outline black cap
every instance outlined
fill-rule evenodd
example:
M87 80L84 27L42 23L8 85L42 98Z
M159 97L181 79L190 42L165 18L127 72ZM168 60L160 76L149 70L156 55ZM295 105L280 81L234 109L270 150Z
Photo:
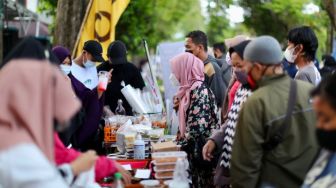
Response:
M93 57L93 60L91 61L98 62L104 62L104 60L102 56L103 49L102 48L101 44L98 42L94 40L88 40L90 41L86 41L84 44L83 50L85 50L90 53Z
M229 47L229 51L230 57L234 51L235 52L239 55L241 59L244 59L244 52L245 48L247 45L251 40L248 40L244 41L230 48Z
M127 52L125 44L122 42L117 40L111 43L108 48L108 52L107 56L108 56L112 63L113 64L120 64L127 63Z

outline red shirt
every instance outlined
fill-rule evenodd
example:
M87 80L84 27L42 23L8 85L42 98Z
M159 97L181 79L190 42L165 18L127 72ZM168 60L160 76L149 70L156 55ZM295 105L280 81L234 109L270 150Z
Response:
M55 159L56 165L60 165L65 163L69 163L73 161L82 153L71 148L66 148L60 139L57 133L54 133L55 154ZM100 156L96 162L95 165L95 177L96 181L100 180L105 177L113 174L117 172L117 170L115 166L114 161L107 158L103 156Z
M239 81L235 81L235 82L231 88L229 92L229 100L228 109L230 109L232 104L234 100L235 93L236 93L241 84Z

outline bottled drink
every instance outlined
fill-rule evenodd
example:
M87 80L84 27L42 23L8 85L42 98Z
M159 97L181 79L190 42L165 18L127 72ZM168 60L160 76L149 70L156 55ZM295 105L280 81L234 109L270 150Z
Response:
M114 182L114 186L112 187L117 188L124 188L124 186L121 179L122 179L122 177L121 173L118 172L114 174L115 179Z
M108 118L105 119L104 134L104 142L106 143L111 142L111 127L110 122Z
M118 105L116 109L115 110L115 114L118 115L126 115L126 112L123 106L122 107L123 102L120 98L118 101Z
M140 133L138 133L136 137L136 139L134 143L134 159L145 159L145 142L143 141Z

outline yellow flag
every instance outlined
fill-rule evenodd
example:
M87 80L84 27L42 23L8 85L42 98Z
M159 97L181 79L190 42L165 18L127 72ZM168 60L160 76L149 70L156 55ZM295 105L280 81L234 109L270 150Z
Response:
M88 8L87 13L82 24L81 31L78 37L74 48L73 55L79 56L82 51L84 43L88 40L96 40L100 42L103 48L103 57L107 60L107 49L109 44L115 40L115 28L119 19L126 8L130 1L131 0L91 0Z

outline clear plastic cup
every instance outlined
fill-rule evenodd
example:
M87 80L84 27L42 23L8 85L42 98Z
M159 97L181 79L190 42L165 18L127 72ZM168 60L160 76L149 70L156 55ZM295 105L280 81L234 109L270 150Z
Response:
M99 71L98 76L99 80L98 85L98 89L101 91L105 91L107 89L108 79L108 74L110 74L106 71Z

